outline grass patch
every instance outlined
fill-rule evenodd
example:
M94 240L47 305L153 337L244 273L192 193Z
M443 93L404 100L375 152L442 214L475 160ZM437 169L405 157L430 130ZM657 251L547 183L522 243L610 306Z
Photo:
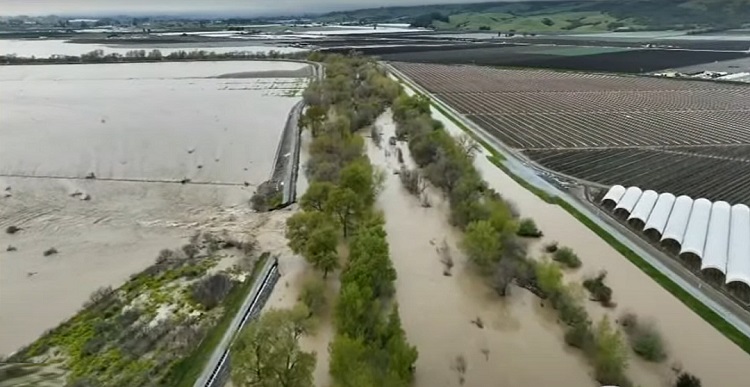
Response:
M241 285L235 287L227 296L223 302L224 308L224 313L219 321L207 334L205 338L195 350L187 357L175 364L171 370L169 375L166 379L174 386L192 387L200 375L214 350L221 341L226 331L242 305L246 295L250 292L260 271L264 266L270 254L266 252L260 256L253 269L251 276L244 281Z
M556 204L557 197L550 195L546 192L536 187L525 180L512 173L504 164L502 160L493 156L487 156L487 159L493 164L504 172L515 181L520 185L537 196L544 201L551 204Z

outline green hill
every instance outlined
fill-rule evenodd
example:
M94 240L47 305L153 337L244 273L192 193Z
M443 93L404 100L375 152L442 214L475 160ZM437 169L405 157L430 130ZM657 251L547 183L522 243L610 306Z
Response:
M671 0L562 1L507 2L394 7L388 7L331 13L320 16L318 21L335 22L376 23L397 22L445 30L479 30L533 32L556 32L569 31L580 32L611 31L620 29L645 30L728 29L750 24L750 0Z

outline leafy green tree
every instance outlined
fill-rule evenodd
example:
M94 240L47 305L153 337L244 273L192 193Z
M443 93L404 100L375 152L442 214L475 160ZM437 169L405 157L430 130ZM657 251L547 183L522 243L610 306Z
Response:
M300 293L299 300L310 310L311 314L316 315L320 313L326 306L328 302L326 295L327 287L325 281L319 277L315 276L316 277L311 277L304 281Z
M394 283L397 275L389 256L389 249L385 232L381 227L371 227L366 229L360 229L350 244L349 265L342 275L342 282L351 282L356 283L371 290L374 297L379 298L391 296L394 292Z
M337 251L338 235L336 230L332 224L326 224L321 227L312 230L306 245L303 255L310 264L318 270L323 271L325 279L329 272L339 267L338 255Z
M537 280L537 284L542 291L548 295L553 296L562 292L564 288L562 281L563 274L559 266L546 259L535 264L535 275Z
M307 190L300 200L300 205L303 210L308 211L325 211L325 205L328 200L331 191L337 187L333 184L326 181L321 182L319 181L314 181L309 186Z
M330 362L329 371L332 377L334 387L380 387L373 369L368 362L368 358L369 350L364 342L360 339L354 339L344 334L340 334L335 337L330 346Z
M330 216L322 212L316 211L301 211L286 220L286 231L285 235L288 240L288 244L294 253L299 254L303 254L307 251L307 247L311 236L316 230L323 229L333 224L333 221Z
M355 192L348 188L339 187L331 191L329 198L325 206L326 211L334 216L342 228L343 236L347 237L354 224L356 217L362 213L364 209L364 204L362 199Z
M470 261L483 271L488 273L499 259L502 246L497 232L488 221L477 221L469 224L466 229L461 245Z
M608 317L605 315L597 325L594 333L595 337L595 344L594 363L596 379L600 382L605 384L622 385L625 378L625 371L628 365L628 350L621 334L620 331L613 327Z
M338 331L343 334L353 337L371 338L377 330L379 322L379 308L380 303L376 301L371 289L360 285L355 282L346 282L342 281L339 297L335 306L335 320Z
M364 204L370 206L374 201L375 192L374 179L374 173L371 163L365 158L361 158L350 163L341 170L339 183L340 187L350 189L361 198Z
M235 386L282 387L313 387L313 373L316 361L316 354L302 351L299 346L298 340L305 330L304 325L303 310L269 310L258 319L252 322L240 333L232 346L231 367L231 380Z

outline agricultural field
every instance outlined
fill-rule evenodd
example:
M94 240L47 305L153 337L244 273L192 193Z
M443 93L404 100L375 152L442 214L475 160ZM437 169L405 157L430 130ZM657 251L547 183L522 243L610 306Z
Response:
M748 55L743 52L723 51L670 50L666 49L646 49L622 47L576 46L572 44L587 44L583 42L567 42L568 46L546 46L500 45L493 47L475 47L468 45L463 49L444 50L441 46L430 50L410 51L403 47L402 52L393 53L387 48L357 49L368 55L376 55L386 61L443 64L465 64L495 66L524 67L622 73L641 73L744 58Z
M508 70L471 66L395 63L396 68L505 143L546 168L587 181L604 185L619 184L716 200L725 200L731 203L750 203L750 87L722 83L530 70Z

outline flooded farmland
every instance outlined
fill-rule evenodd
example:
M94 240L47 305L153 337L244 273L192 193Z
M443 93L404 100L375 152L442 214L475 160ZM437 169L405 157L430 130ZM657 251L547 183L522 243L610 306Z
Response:
M268 178L284 123L307 80L301 76L305 64L285 62L196 62L188 63L22 66L0 66L0 230L0 333L0 354L9 354L77 311L93 290L106 285L116 286L153 262L159 250L176 247L197 230L228 231L243 234L266 227L270 219L254 214L246 204L256 185ZM21 229L12 235L4 231L11 226ZM45 256L43 252L54 247L59 253ZM241 73L239 78L217 76Z
M660 329L667 344L670 357L665 364L657 366L644 363L631 356L629 375L636 383L645 386L665 385L670 376L669 365L680 364L686 371L696 374L706 386L739 387L747 384L740 376L750 365L750 356L726 338L656 283L585 226L560 207L546 203L522 187L488 161L483 153L476 157L475 164L489 185L514 204L523 216L533 218L545 235L541 243L557 241L562 245L571 247L581 258L583 265L581 269L568 275L570 280L579 279L586 274L594 274L603 269L608 272L607 283L614 290L613 299L618 305L613 309L605 309L591 302L587 303L587 308L593 319L598 319L606 312L614 319L626 311L634 312L643 318L653 320ZM440 112L434 112L433 117L441 121L454 136L464 132ZM428 227L428 222L422 222L409 231L415 233ZM413 281L419 281L425 274L409 277L410 286L420 286ZM560 340L559 347L554 353L561 359L564 343ZM405 326L410 326L407 322L408 309L402 305ZM519 317L519 325L537 324ZM446 297L436 297L437 304L445 305ZM396 242L392 242L395 265L399 265L395 252ZM423 309L430 303L423 302L414 306ZM530 250L533 256L542 255L540 250ZM421 297L428 297L429 292L425 291ZM440 341L436 334L431 341ZM411 261L416 255L407 255ZM528 337L533 343L537 337ZM389 234L393 239L393 232L389 229ZM574 372L567 368L564 373ZM415 314L426 314L421 310ZM420 330L417 334L427 334Z

